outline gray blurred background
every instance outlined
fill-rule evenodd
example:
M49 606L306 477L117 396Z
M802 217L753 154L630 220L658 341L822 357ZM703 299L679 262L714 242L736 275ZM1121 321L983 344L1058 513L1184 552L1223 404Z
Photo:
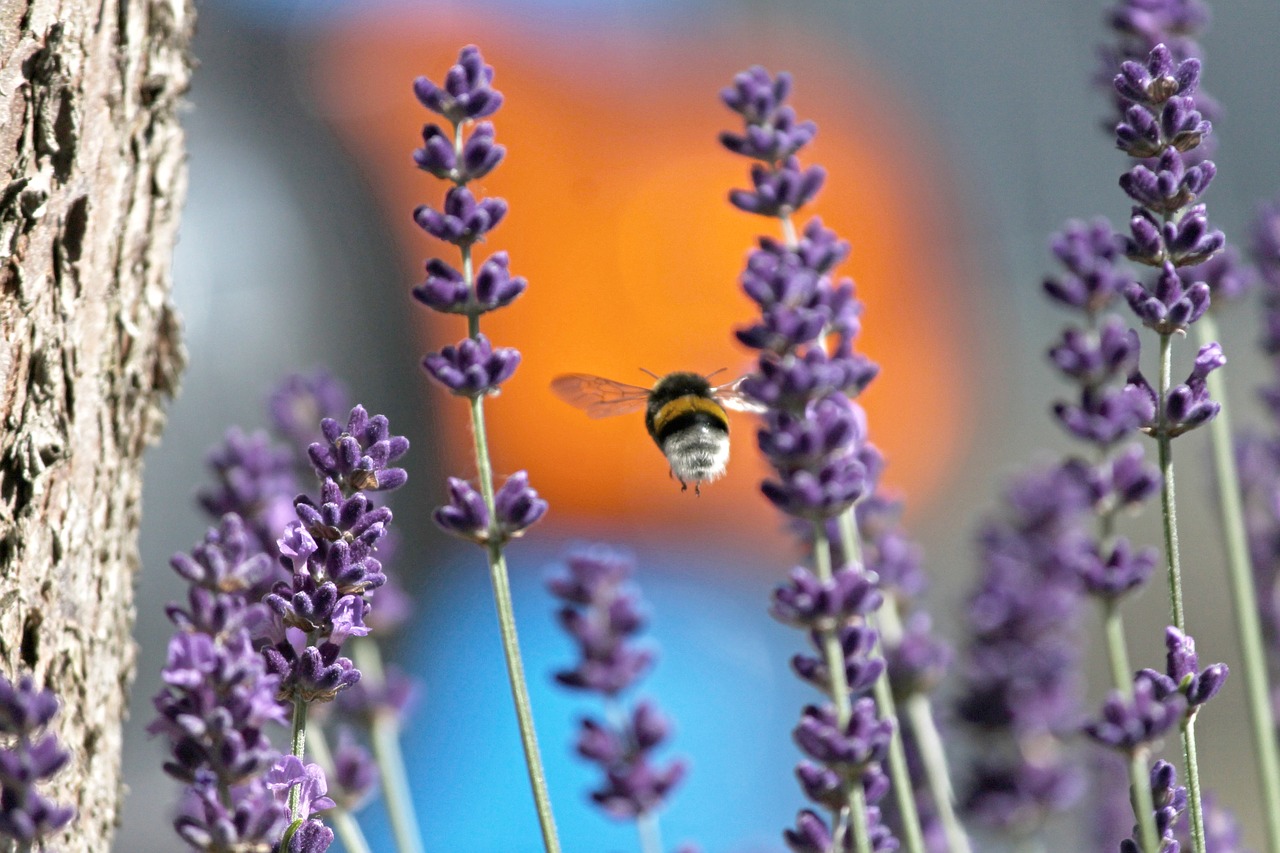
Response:
M170 628L161 606L181 593L167 558L195 542L206 526L191 499L204 478L203 455L231 423L260 427L264 395L281 375L324 363L346 380L366 406L423 434L419 348L409 337L402 259L361 173L314 110L307 72L314 43L361 14L387 5L205 0L194 51L199 61L188 118L191 182L175 267L175 297L184 319L190 364L161 445L148 455L138 603L139 666L125 756L129 795L116 850L171 851L179 844L168 827L175 788L158 770L162 750L144 734ZM891 80L942 151L964 206L960 212L986 278L973 338L983 397L975 440L944 494L910 517L934 578L929 607L951 636L974 572L973 525L993 503L1004 479L1029 461L1066 447L1045 416L1056 389L1042 354L1063 318L1041 295L1038 283L1050 269L1046 240L1067 218L1103 214L1122 222L1128 206L1115 184L1121 161L1097 126L1105 106L1090 84L1104 3L1015 0L856 2L571 2L550 4L475 1L407 4L417 16L434 9L451 18L545 14L563 22L564 51L591 35L734 30L765 40L773 29L823 32ZM1280 190L1280 57L1275 49L1280 6L1266 0L1219 1L1206 39L1206 87L1224 103L1227 115L1216 127L1218 176L1207 199L1212 218L1231 240L1242 241L1256 203ZM1181 510L1189 619L1205 661L1238 659L1220 567L1219 534L1208 504L1204 433L1179 440ZM1203 783L1236 809L1253 844L1262 842L1239 680L1234 679L1200 724ZM1254 346L1260 328L1252 302L1221 319L1237 423L1261 422L1251 391L1266 376ZM1152 638L1134 659L1157 665L1166 603L1154 587L1132 608L1131 633ZM449 565L456 553L423 523L404 525L405 553ZM399 518L424 519L437 489L427 484L398 498ZM708 847L709 853L782 848L775 839ZM447 588L484 606L483 573L473 566L473 586ZM515 838L502 846L447 846L428 849L524 851ZM410 583L432 598L432 574L419 571ZM424 57L423 70L438 74L452 57ZM1157 542L1152 512L1133 531ZM419 484L436 483L440 473L414 468ZM696 815L675 821L697 838ZM561 796L562 808L578 808L571 789ZM544 753L563 750L555 735L546 739ZM789 793L783 815L799 807L799 795ZM1094 696L1106 672L1095 661ZM419 636L412 651L418 658L429 652ZM567 849L602 850L586 842ZM681 595L709 591L694 584Z

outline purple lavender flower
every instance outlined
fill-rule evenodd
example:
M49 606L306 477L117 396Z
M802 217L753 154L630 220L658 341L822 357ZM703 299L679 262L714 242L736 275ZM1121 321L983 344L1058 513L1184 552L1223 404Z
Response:
M455 346L445 346L439 352L429 354L422 359L424 367L432 378L452 392L460 396L473 397L498 393L499 386L513 375L520 362L520 353L512 348L494 348L482 333L474 337L468 337Z
M1186 788L1177 784L1176 769L1166 761L1157 761L1151 768L1150 781L1155 813L1156 830L1162 845L1161 849L1177 853L1180 844L1174 839L1174 830L1179 819L1187 809L1188 801ZM1136 830L1133 838L1122 841L1120 847L1121 853L1141 853L1142 849Z
M1221 405L1209 397L1206 379L1211 372L1225 365L1226 360L1218 343L1210 343L1201 347L1187 381L1168 389L1163 418L1158 411L1158 393L1139 370L1130 377L1130 387L1140 392L1145 402L1143 406L1144 420L1142 431L1156 436L1162 431L1172 438L1187 432L1212 420L1219 412Z
M1164 674L1148 669L1142 670L1138 675L1151 685L1157 698L1163 701L1176 694L1180 694L1185 700L1186 713L1189 718L1194 716L1201 706L1217 694L1225 682L1228 675L1228 667L1221 663L1211 665L1203 670L1199 670L1194 638L1169 625L1166 630L1167 668Z
M855 617L877 610L883 599L872 576L848 568L834 573L830 581L822 581L806 568L798 566L791 570L788 584L776 588L773 594L773 605L770 612L777 619L793 626L812 630L823 627L833 629L849 622Z
M265 622L266 610L252 598L261 585L265 555L255 553L247 543L244 525L232 514L188 555L177 555L173 561L175 569L192 584L189 612L171 604L168 614L180 630L170 641L167 663L162 675L165 685L152 701L158 714L147 731L167 736L173 754L164 771L187 785L181 812L174 825L178 834L197 849L211 851L234 849L230 844L271 844L278 841L284 817L263 785L262 776L279 757L263 733L269 723L284 723L287 714L277 699L278 678L268 670L250 635Z
M441 260L433 258L426 262L427 279L412 290L414 297L428 307L441 312L476 316L508 305L524 292L527 286L525 278L510 276L507 252L495 252L480 267L475 277L474 287L468 285L461 273Z
M285 446L275 443L263 431L246 435L241 429L233 427L226 432L223 443L210 452L207 461L216 479L216 485L199 492L198 500L203 509L216 519L233 512L245 521L257 540L256 548L273 554L275 539L292 514L292 499L298 490L293 453Z
M422 105L443 116L456 125L466 121L490 116L498 110L503 101L502 94L491 87L494 74L493 68L485 64L478 48L472 44L461 49L457 63L448 70L443 86L438 86L423 76L414 80L414 91Z
M0 732L10 743L0 750L0 837L10 838L24 846L48 838L66 827L75 815L74 807L59 805L41 794L36 786L49 780L61 770L70 759L70 753L61 746L56 735L45 731L59 711L59 701L51 690L37 690L31 676L23 676L15 683L0 674Z
M455 151L452 137L435 123L429 123L423 127L424 146L413 152L414 160L420 168L438 178L464 184L485 176L500 163L505 154L505 147L494 143L494 126L489 122L479 122L463 147L460 157Z
M427 205L420 205L413 213L414 220L425 232L442 241L463 247L469 247L499 225L507 211L507 203L501 198L478 199L464 186L455 186L446 193L443 210L438 211Z
M884 600L874 589L875 576L852 565L844 572L829 575L831 548L824 535L836 517L852 511L856 502L873 491L883 460L866 440L865 413L852 401L874 378L879 368L852 348L860 329L862 309L850 280L833 278L833 268L848 254L849 246L814 218L797 234L792 217L820 191L827 173L821 166L803 167L796 155L813 139L817 126L799 121L785 101L790 89L790 77L755 67L738 75L720 97L743 121L743 130L720 135L726 149L756 161L751 168L752 190L731 190L729 201L743 211L779 219L786 240L761 238L741 278L742 288L760 309L760 318L736 332L740 342L759 351L756 371L742 380L741 390L766 408L765 422L757 440L776 473L760 486L767 499L789 516L810 523L807 537L825 552L817 555L822 574L793 570L790 584L775 591L773 612L779 619L811 630L820 656L797 655L792 664L798 675L823 691L834 704L809 709L795 735L802 748L839 777L840 796L814 800L833 810L832 827L857 786L879 775L883 749L870 750L864 763L851 771L846 759L865 743L848 737L875 739L867 727L877 728L886 749L896 727L892 719L878 720L875 701L864 700L851 711L851 697L871 687L883 676L884 660L872 655L877 635L860 622ZM799 828L784 835L794 851L833 843L830 828L812 812L803 812ZM867 791L867 813L852 818L873 837L876 849L894 849L897 843L874 804L885 790Z
M988 523L981 532L982 575L968 606L969 639L962 691L957 706L959 717L977 728L991 746L983 750L983 759L972 769L968 789L961 799L966 811L980 823L1009 832L1032 832L1053 814L1069 809L1081 793L1081 776L1075 759L1064 750L1045 749L1045 745L1057 741L1078 719L1080 703L1081 598L1075 568L1089 544L1079 527L1093 505L1094 493L1086 467L1069 463L1028 472L1006 491L1006 516Z
M348 812L358 811L372 797L378 786L378 770L373 758L367 749L356 741L350 729L344 726L339 729L338 744L333 754L334 768L334 784L333 799L338 806Z
M638 597L625 586L635 566L628 557L601 548L572 552L566 560L568 575L555 577L548 581L548 589L566 604L556 613L561 626L579 645L581 659L574 668L555 673L555 681L567 687L599 693L607 697L614 697L634 684L648 669L654 660L652 651L630 645L630 640L643 629L645 622Z
M1082 730L1097 743L1122 752L1130 753L1149 746L1160 739L1182 719L1186 704L1181 694L1164 692L1157 682L1140 673L1135 679L1132 699L1127 699L1118 691L1113 691L1104 703L1100 717L1085 724Z
M288 821L288 810L284 803L277 801L262 779L256 777L239 786L232 788L228 797L223 797L214 774L205 772L186 790L174 825L178 836L197 851L268 850L278 843Z
M380 415L370 417L363 406L358 405L351 409L345 428L335 419L325 418L320 422L324 441L311 444L307 452L318 475L332 479L345 491L388 491L398 488L408 480L406 470L387 466L408 452L409 443L405 436L390 435L387 417Z
M324 368L318 368L307 374L291 374L279 383L268 399L268 410L273 429L294 447L298 455L305 456L310 445L323 437L317 426L325 418L336 417L350 409L348 389L334 375ZM296 489L289 492L291 498Z
M629 645L644 625L639 599L628 583L635 566L629 556L601 547L571 552L566 561L566 573L551 577L546 584L553 595L565 603L558 613L560 623L580 647L581 660L575 668L555 673L556 681L567 687L599 693L611 702L636 682L653 661L653 652ZM636 702L622 722L583 718L576 747L579 755L600 766L605 779L591 794L592 800L613 818L630 819L655 813L687 771L683 760L674 760L661 767L654 764L653 752L669 737L670 725L651 701Z

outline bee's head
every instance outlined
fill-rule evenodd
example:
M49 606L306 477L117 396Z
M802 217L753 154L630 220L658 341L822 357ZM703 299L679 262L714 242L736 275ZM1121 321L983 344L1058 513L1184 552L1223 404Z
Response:
M712 387L707 379L700 374L689 372L675 372L663 376L655 385L651 392L651 397L668 400L688 395L710 396Z

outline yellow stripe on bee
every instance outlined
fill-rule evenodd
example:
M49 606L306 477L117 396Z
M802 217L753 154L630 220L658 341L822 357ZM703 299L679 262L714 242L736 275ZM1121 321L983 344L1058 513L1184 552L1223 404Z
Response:
M657 413L654 418L654 434L660 435L666 425L676 418L686 414L701 412L711 415L727 427L727 416L723 407L712 398L696 395L687 395L676 399L664 405Z

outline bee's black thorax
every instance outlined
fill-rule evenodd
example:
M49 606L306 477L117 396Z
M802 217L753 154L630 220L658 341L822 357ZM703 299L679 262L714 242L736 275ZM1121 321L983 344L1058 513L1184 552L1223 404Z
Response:
M692 372L676 372L663 377L650 392L646 409L646 427L650 435L661 447L665 438L678 431L697 424L706 424L728 433L728 422L723 408L714 398L711 385L705 377Z

